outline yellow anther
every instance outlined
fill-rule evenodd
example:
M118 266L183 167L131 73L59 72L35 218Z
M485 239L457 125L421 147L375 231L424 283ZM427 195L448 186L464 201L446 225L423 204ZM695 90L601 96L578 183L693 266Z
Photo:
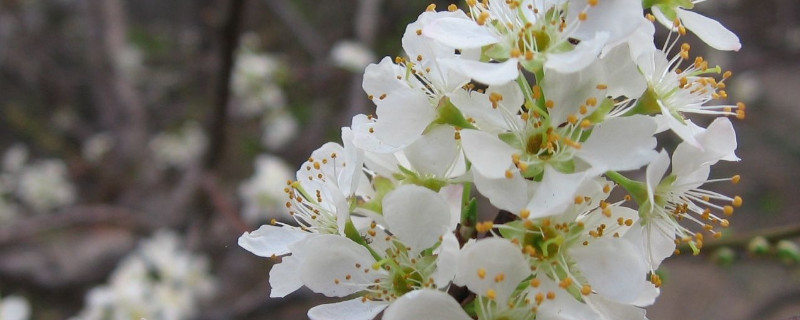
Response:
M554 101L550 100L547 100L545 103L545 107L549 109L552 109L555 105Z
M645 17L647 17L645 18L651 22L653 22L657 19L652 15L653 14L647 13Z
M476 21L479 25L484 25L489 18L490 18L490 14L488 12L484 11L483 13L482 11Z
M609 184L605 184L602 189L604 193L609 193L611 190L611 186Z
M521 51L517 48L511 49L510 56L514 58L518 58L522 55Z
M592 122L590 120L586 119L585 119L581 121L580 127L584 129L586 129L592 126Z
M740 175L734 175L731 179L731 180L733 184L738 184L741 178Z
M588 0L588 4L591 6L596 6L598 4L598 0Z
M723 213L728 216L732 215L734 211L734 208L731 206L724 206L723 209Z
M721 219L719 222L721 227L725 228L729 227L730 223L727 219Z
M567 116L567 121L572 124L578 123L577 122L578 119L576 115L572 114L571 114Z
M432 3L427 6L426 11L435 11L436 7L436 6L437 5Z
M585 21L587 19L587 15L586 12L581 12L578 17L580 21Z
M595 97L591 97L586 100L586 104L590 106L596 106L597 104L597 99Z
M584 284L581 289L581 293L584 295L588 295L590 294L592 290L591 291L591 286L587 284Z
M533 85L532 88L533 96L531 96L535 99L539 99L540 98L542 93L541 91L541 87L538 85Z
M508 170L505 171L505 176L508 180L509 179L513 178L513 174L512 171Z
M735 196L732 202L732 204L733 206L738 208L739 207L742 205L743 199L739 196Z
M448 7L448 11L453 12L458 10L458 9L457 5L453 4L450 4Z
M626 219L625 221L625 225L628 226L633 226L631 225L635 222L631 219Z
M546 298L549 300L554 300L556 296L555 292L549 291L548 293L547 291Z
M533 288L538 288L540 286L541 282L538 278L534 278L530 280L530 286L535 287Z
M520 212L519 216L524 219L527 219L530 215L530 210L526 209L522 209Z
M582 204L583 202L583 197L579 196L576 196L574 199L574 203L577 204Z
M490 299L490 300L494 300L496 297L496 291L493 289L488 289L486 293L486 297Z
M484 279L486 275L487 271L483 268L479 268L477 271L477 274L480 279Z
M502 282L505 278L505 277L504 273L500 273L495 276L494 281L496 283Z

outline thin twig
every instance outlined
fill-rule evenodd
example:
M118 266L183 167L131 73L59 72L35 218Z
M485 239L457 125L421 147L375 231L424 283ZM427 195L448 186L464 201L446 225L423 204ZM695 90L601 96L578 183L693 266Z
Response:
M157 221L153 221L140 214L125 208L105 205L83 206L69 208L56 213L45 215L39 215L28 218L21 218L0 227L0 247L7 246L51 232L70 228L101 225L114 225L143 232L152 230L158 227Z
M775 242L780 240L800 237L800 224L795 225L782 226L759 230L744 234L729 237L711 241L703 244L702 251L711 252L715 249L723 247L728 247L738 249L746 248L753 238L760 236L771 242ZM677 248L682 252L691 252L691 248L686 244L682 244Z
M282 0L267 0L263 2L278 16L285 25L289 26L289 31L294 33L299 42L309 54L313 56L315 60L324 60L327 54L328 46L319 35L320 33L316 31L288 1Z

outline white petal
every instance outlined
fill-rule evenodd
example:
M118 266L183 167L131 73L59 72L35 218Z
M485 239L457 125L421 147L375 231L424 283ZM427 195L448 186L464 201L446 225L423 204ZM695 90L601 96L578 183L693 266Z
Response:
M456 140L454 138L454 127L441 125L433 128L419 139L405 149L404 154L416 172L426 175L430 174L439 178L444 178L456 160L456 157L460 154Z
M366 115L360 114L353 117L351 127L354 135L353 140L354 145L359 148L370 152L371 153L378 153L383 154L396 152L400 147L391 146L378 139L373 132L376 124L376 119L369 120Z
M536 316L536 320L576 320L599 319L599 314L593 310L588 305L577 300L568 292L559 287L557 283L546 276L538 276L540 283L539 287L535 288L530 288L528 296L535 296L537 293L546 294L550 292L555 293L555 298L551 300L545 300L538 308Z
M350 196L357 190L362 178L362 170L364 159L364 151L354 145L355 134L353 132L349 127L343 127L341 130L341 134L344 147L343 149L344 153L344 168L338 176L338 184L341 188L342 194ZM333 164L343 159L333 159Z
M467 157L472 163L474 169L486 177L492 179L502 178L505 177L505 172L512 166L512 154L520 152L498 138L497 136L477 130L466 129L461 131L461 138L462 146Z
M674 253L675 245L674 241L675 237L675 230L670 224L660 221L660 219L652 219L645 226L637 222L622 238L630 242L635 246L642 250L642 254L651 270L656 270L664 259L670 256Z
M670 164L669 156L665 150L662 150L652 161L648 166L646 170L646 181L651 204L652 204L654 192L667 170Z
M300 265L300 260L293 256L285 256L280 263L273 265L269 273L270 293L270 297L284 297L302 287L303 283L298 272Z
M470 117L475 121L474 123L482 131L494 134L498 134L510 130L510 127L503 115L502 110L498 109L492 109L488 94L475 91L459 90L452 94L448 95L452 103L463 113L465 117ZM521 124L521 119L514 118L514 120ZM512 85L517 86L513 82Z
M681 143L676 149L673 155L673 167L672 172L677 175L686 175L693 171L698 167L712 165L716 163L720 160L735 161L739 160L735 153L737 146L735 131L732 124L728 118L724 117L719 117L712 122L707 129L703 130L696 135L697 141L704 148L700 149L686 143Z
M397 75L404 76L405 69L393 63L393 58L385 57L377 64L371 64L365 68L362 84L362 87L367 94L378 98L382 94L392 92L399 89L408 88L408 84L403 81L396 78Z
M449 294L436 290L426 289L412 291L404 295L390 305L386 310L383 316L383 320L433 319L440 320L469 320L471 319L456 301Z
M596 311L602 315L602 320L646 320L646 310L627 304L620 303L609 300L600 295L593 295L591 298L586 300Z
M470 19L454 18L442 18L431 22L422 29L422 34L452 48L466 49L471 48L478 48L500 41L486 28L479 25L474 21Z
M488 199L496 207L514 213L518 213L527 204L528 198L527 194L528 182L518 172L514 172L511 179L504 178L506 177L492 179L484 177L480 172L475 171L473 174L474 182L479 192Z
M312 291L330 296L336 296L341 297L361 291L371 284L376 279L382 277L386 272L381 269L375 270L371 268L375 261L366 248L344 237L336 235L319 235L295 244L298 250L307 252L301 258L302 262L299 271L304 284ZM350 279L346 278L350 274Z
M263 257L271 257L290 253L288 246L307 237L309 233L298 229L274 226L270 225L263 225L258 229L251 232L245 232L238 240L238 245L256 255Z
M414 185L402 185L386 195L383 201L383 214L386 220L389 231L398 237L405 244L411 248L412 252L419 252L432 246L439 241L439 238L450 230L451 214L448 204L438 193L426 188Z
M582 273L591 285L592 289L605 296L618 302L627 303L636 299L644 289L644 285L648 268L638 249L632 244L621 239L611 238L600 238L591 240L587 246L575 246L569 249L568 253L576 262Z
M449 227L452 228L448 231L454 231L460 221L461 217L461 211L463 195L464 186L460 184L452 184L441 188L439 193L449 206L450 212L450 220Z
M467 245L463 248L458 260L455 283L459 285L465 285L472 291L484 297L490 289L495 291L497 303L506 303L518 284L529 276L531 272L529 265L522 254L520 249L505 239L492 237L482 239ZM502 281L494 281L501 274Z
M458 241L453 232L450 232L444 235L442 242L435 252L437 256L436 269L431 276L437 286L442 288L446 287L449 282L452 281L455 275L458 255L460 250Z
M635 30L636 25L629 22L642 18L642 10L641 1L637 0L606 0L599 1L597 5L590 7L586 12L586 19L580 22L578 29L572 36L578 39L591 39L597 31L601 31L608 32L609 36L608 41L613 42L628 36ZM579 10L570 10L570 16L568 19L568 23L578 18ZM581 0L571 1L570 6L575 6L579 8L585 5L585 1Z
M478 82L488 85L502 85L507 83L516 79L519 73L518 68L518 61L512 58L504 62L498 63L491 63L461 59L438 59L439 63L448 67Z
M360 297L354 299L348 300L336 303L318 305L312 308L308 312L308 317L312 320L340 320L344 319L353 320L373 320L379 313L385 309L388 304L385 302L377 302L369 300L363 302Z
M741 47L739 39L735 34L723 26L717 21L694 12L677 8L676 11L683 25L694 33L702 40L710 46L719 50L729 50L738 51Z
M650 117L637 115L628 117L620 117L609 119L595 126L589 138L582 145L581 149L576 152L576 155L592 165L591 174L598 174L610 170L620 171L635 170L647 164L656 154L655 148L657 142L653 135L656 129L656 124Z
M389 94L382 100L378 97L374 97L374 100L378 100L376 112L378 120L374 128L374 133L378 139L389 145L397 147L404 147L416 140L436 116L436 113L433 106L432 107L424 94L409 90L396 91Z
M561 213L574 201L574 197L576 192L586 178L586 175L582 172L569 174L565 174L558 171L550 166L546 166L543 178L533 197L528 203L526 207L530 212L531 219L544 217Z
M7 320L25 320L29 319L31 311L30 305L26 299L19 296L8 296L3 299L0 299L0 319Z
M605 97L605 92L597 89L597 85L605 82L605 75L606 71L600 63L590 63L579 71L573 72L571 71L567 72L555 69L551 70L546 70L546 75L542 83L542 88L548 100L552 100L555 106L550 112L551 121L556 125L566 122L569 114L577 114L580 107L588 98L593 97L600 101ZM563 85L568 82L571 85Z
M576 72L588 66L597 59L603 47L608 39L609 34L605 32L597 32L594 38L581 41L573 50L562 53L548 53L545 65L546 68L555 70L566 73Z
M608 87L607 95L613 97L624 96L630 98L640 97L647 87L647 81L640 72L632 57L630 47L627 43L623 43L608 51L601 59L606 71L606 83Z

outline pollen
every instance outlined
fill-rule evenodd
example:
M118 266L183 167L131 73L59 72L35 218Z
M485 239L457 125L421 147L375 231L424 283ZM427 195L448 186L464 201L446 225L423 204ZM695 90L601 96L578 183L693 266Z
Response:
M581 12L578 17L580 21L585 21L587 19L587 15L586 12Z
M504 273L500 273L495 276L494 281L496 283L502 282L505 278L505 277Z
M520 212L519 216L524 219L527 219L530 215L530 210L526 209L522 209Z
M427 6L426 11L435 11L436 7L436 6L437 5L432 3Z
M740 175L735 175L731 178L731 182L734 184L738 184L741 178Z
M479 268L477 271L477 274L480 279L484 279L486 275L487 271L483 268Z
M589 295L592 291L591 286L587 284L584 284L581 289L581 293L584 295Z
M743 201L741 197L739 196L735 196L732 202L732 205L737 208L741 206Z
M496 291L493 289L488 289L486 293L486 297L492 300L494 300L496 297Z
M734 209L733 207L728 205L723 207L723 213L728 216L732 215L734 211Z
M449 10L447 11L453 12L458 10L458 9L457 5L453 4L450 4L447 9Z
M530 286L535 287L533 288L538 288L540 286L541 282L538 278L534 278L530 280Z
M509 179L513 178L513 174L510 170L506 170L505 172L505 176L508 180Z

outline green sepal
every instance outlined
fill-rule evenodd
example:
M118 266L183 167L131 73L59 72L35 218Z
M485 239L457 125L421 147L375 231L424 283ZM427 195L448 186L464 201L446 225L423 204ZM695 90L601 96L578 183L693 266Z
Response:
M606 97L595 110L592 114L585 118L595 124L599 123L604 121L609 112L613 109L614 105L614 101ZM583 139L579 141L584 141Z
M437 118L433 122L433 124L448 124L458 128L478 129L468 121L466 119L458 108L446 97L445 97L440 100L438 105L436 109L437 113Z
M646 206L644 204L649 201L647 186L645 183L629 179L626 177L614 171L607 171L606 176L624 188L628 192L641 208Z
M555 169L562 173L566 173L567 174L576 172L575 171L575 164L573 160L567 160L569 161L551 162L551 163Z
M635 106L628 111L625 115L628 116L637 114L650 115L661 114L661 109L658 102L658 96L654 89L648 87L642 95L637 101Z
M361 235L355 227L352 221L348 218L347 222L345 223L345 227L344 231L347 238L355 242L360 245L364 246L370 253L377 262L384 258L382 257L373 249L369 245L366 241Z
M359 207L372 211L379 214L382 214L382 201L383 197L391 191L395 189L395 183L390 179L385 177L377 176L372 179L372 184L375 191L375 195L370 201L360 204Z

